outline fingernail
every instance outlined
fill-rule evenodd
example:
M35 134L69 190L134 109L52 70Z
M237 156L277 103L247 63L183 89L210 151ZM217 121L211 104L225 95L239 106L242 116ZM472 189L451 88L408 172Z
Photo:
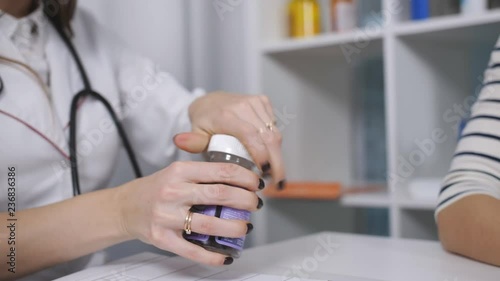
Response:
M261 209L263 206L263 201L259 196L258 201L257 209Z
M259 180L259 188L258 186L259 190L261 190L265 188L265 183L263 179L261 177Z
M283 190L286 186L286 180L283 180L279 182L278 185L278 190Z
M252 223L247 223L247 230L246 234L249 234L253 229L254 228Z
M261 166L261 168L263 173L268 173L271 167L269 163L268 162L264 164Z
M224 261L224 265L229 265L233 263L234 259L231 257L226 257Z

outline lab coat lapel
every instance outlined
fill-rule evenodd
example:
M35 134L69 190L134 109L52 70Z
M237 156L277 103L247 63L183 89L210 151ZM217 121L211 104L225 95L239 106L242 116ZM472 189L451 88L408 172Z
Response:
M49 99L34 75L18 64L5 61L0 58L0 74L4 83L4 89L0 96L0 117L11 118L19 122L19 126L26 126L35 134L47 141L63 155L67 157L67 147L66 142L58 121L54 113ZM26 63L24 59L12 42L0 31L0 55L11 60L21 63Z
M24 58L12 42L4 33L0 31L0 55L19 62L26 63L25 59Z

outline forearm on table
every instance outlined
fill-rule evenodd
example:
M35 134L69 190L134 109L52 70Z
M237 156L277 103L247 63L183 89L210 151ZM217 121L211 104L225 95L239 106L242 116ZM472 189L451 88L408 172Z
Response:
M11 230L6 227L0 228L2 254L0 260L0 279L10 278L14 279L63 262L69 261L130 239L122 226L117 189L108 189L82 195L65 201L42 207L20 211L16 212L15 231L15 245L9 245L7 237L12 236ZM9 266L8 262L10 258L4 253L11 248L15 246L16 274L8 271ZM0 213L0 221L9 224L8 217L8 213Z
M438 224L440 239L445 249L452 252L483 262L498 266L500 266L500 201L492 197L484 195L472 195L458 201L441 211L438 216Z

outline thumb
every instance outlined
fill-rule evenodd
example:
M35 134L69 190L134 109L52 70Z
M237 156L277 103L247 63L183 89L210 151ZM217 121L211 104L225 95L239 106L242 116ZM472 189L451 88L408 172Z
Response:
M181 133L174 136L173 140L176 146L180 149L186 151L190 153L200 153L206 150L209 144L210 136L207 134L189 132L187 133Z

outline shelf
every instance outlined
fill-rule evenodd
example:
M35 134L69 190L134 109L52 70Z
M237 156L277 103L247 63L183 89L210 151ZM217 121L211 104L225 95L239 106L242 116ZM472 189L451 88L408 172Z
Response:
M384 30L372 31L368 31L361 29L359 29L354 31L342 33L333 33L323 34L313 37L298 39L285 39L281 41L265 43L261 46L261 52L264 54L276 54L297 51L303 51L336 47L348 44L354 44L359 43L359 45L365 45L367 40L371 41L383 39Z
M263 195L268 198L283 199L300 199L323 200L335 200L341 197L341 183L331 182L324 183L316 182L288 182L284 190L278 190L275 186L271 186L267 188L263 191Z
M491 36L498 37L498 29L495 27L500 27L500 11L496 10L484 14L475 16L458 14L459 15L442 16L419 21L409 21L396 24L391 31L386 31L381 29L375 31L362 29L358 29L350 32L338 33L326 33L313 37L297 39L285 39L273 42L266 42L261 45L260 50L262 54L269 55L283 54L293 52L320 52L326 49L337 48L351 43L355 48L358 42L361 45L365 45L367 41L381 41L388 32L400 37L424 36L442 40L466 41L480 37L489 37L484 34L477 34L478 28L490 27ZM365 49L361 47L358 49Z
M355 207L378 208L388 208L390 205L390 198L388 192L384 191L384 192L363 193L353 194L349 194L342 197L341 200L342 205L349 207Z
M396 36L404 37L419 36L423 36L443 40L455 40L464 41L479 37L490 36L483 34L477 34L478 28L491 27L490 30L492 36L498 37L498 29L494 27L500 27L500 11L489 11L487 13L475 16L458 14L458 15L443 16L419 21L410 21L397 24L392 31Z
M341 198L341 203L345 206L350 207L373 208L388 208L392 205L401 209L418 210L433 210L436 206L436 200L422 199L418 199L412 198L408 195L404 194L397 194L393 199L387 191L382 192L364 193L354 194L350 194L346 195Z
M434 210L436 206L437 201L437 197L435 200L431 199L423 198L412 198L410 195L402 193L397 195L396 196L396 200L395 205L401 208L401 209L422 210Z

